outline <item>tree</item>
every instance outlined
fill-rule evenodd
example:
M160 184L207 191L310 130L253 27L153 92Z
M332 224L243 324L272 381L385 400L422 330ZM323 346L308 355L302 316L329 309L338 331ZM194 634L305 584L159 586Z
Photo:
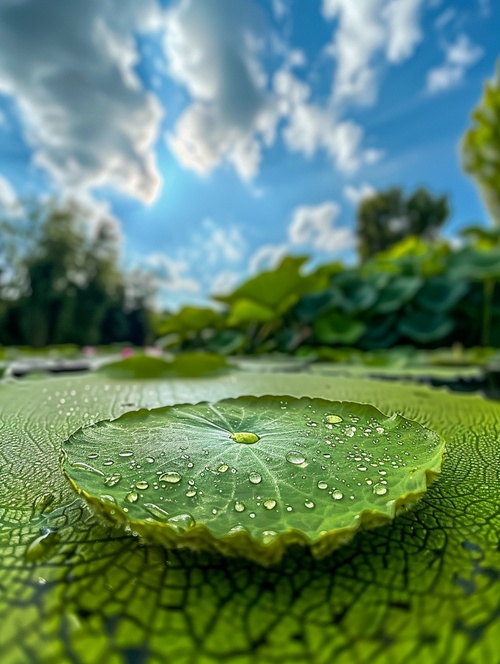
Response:
M130 341L143 344L148 333L149 320L147 310L150 295L140 283L136 289L137 293L131 298L125 276L119 268L119 240L112 221L105 217L95 219L95 215L79 203L35 200L25 205L22 215L3 222L0 246L0 342L22 344L39 347L51 344L75 343L81 345L93 345L118 341Z
M424 188L419 188L407 198L401 188L390 188L362 201L357 211L357 230L359 255L363 261L388 248L408 236L413 235L426 240L434 240L449 214L449 204L446 196L435 197Z
M465 171L474 178L479 187L480 192L495 224L500 226L500 61L498 61L496 77L490 82L486 83L484 94L478 105L472 114L473 126L466 131L462 143L462 160Z

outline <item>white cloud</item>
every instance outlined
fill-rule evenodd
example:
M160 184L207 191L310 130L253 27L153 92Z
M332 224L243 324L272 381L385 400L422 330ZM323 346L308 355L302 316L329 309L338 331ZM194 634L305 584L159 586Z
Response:
M223 270L212 278L210 285L210 293L214 295L226 295L233 291L238 282L242 276L240 273L229 270Z
M479 0L479 3L480 15L485 18L489 16L490 16L491 11L491 7L490 0Z
M281 20L287 15L289 11L289 7L286 0L272 0L272 7L273 13L276 19Z
M134 0L54 0L47 4L32 0L5 2L0 5L0 93L12 96L19 110L26 139L33 150L35 163L46 169L58 184L84 189L99 185L110 185L145 201L154 199L160 183L153 150L160 124L162 113L156 98L146 92L134 72L138 56L133 33L153 30L159 27L159 8L153 0L138 3Z
M281 69L274 75L273 84L278 100L279 113L288 119L283 130L283 138L289 150L301 153L310 158L319 150L324 150L338 170L345 173L352 173L365 164L371 164L377 161L381 155L380 151L362 148L364 134L363 129L351 120L339 120L332 109L327 109L308 102L311 92L309 86L300 80L287 69Z
M250 258L249 263L249 268L250 274L254 275L262 271L274 269L286 255L289 248L286 243L277 245L269 244L263 245L256 250Z
M473 44L466 34L459 35L454 43L447 45L445 52L445 59L443 64L430 70L427 75L427 91L431 93L436 93L444 91L457 86L462 82L466 73L483 55L483 50L480 46Z
M295 248L299 246L312 248L317 251L329 253L338 253L352 246L353 242L352 230L344 227L340 228L335 226L340 210L339 205L331 200L315 206L300 206L294 210L288 230L289 244Z
M335 104L344 104L351 101L360 104L372 104L376 98L381 59L385 57L388 62L398 64L411 57L422 38L422 32L420 28L420 16L423 0L365 0L361 3L350 0L323 0L322 9L323 16L328 20L338 19L338 25L328 51L336 60L336 71L333 84L332 97Z
M266 244L259 247L249 259L249 270L250 274L256 274L264 270L274 269L286 255L292 252L302 251L307 252L313 250L321 253L336 254L351 248L354 244L354 236L352 230L346 227L339 227L335 226L340 210L339 205L333 201L326 201L320 204L309 206L299 206L293 210L287 232L287 240L279 244Z
M387 23L387 32L388 40L386 48L386 52L388 61L396 64L404 61L411 57L423 36L420 26L420 15L422 4L422 0L389 0L383 10L382 15Z
M373 196L376 192L375 188L371 185L366 183L361 183L358 187L350 185L345 186L343 192L345 197L352 205L356 206L362 201Z
M14 207L16 204L18 199L15 191L11 184L4 176L0 175L0 210L5 207L10 208Z
M350 174L363 165L374 163L380 156L380 151L363 149L364 132L362 128L350 119L342 117L338 108L312 103L310 86L296 77L292 70L306 63L303 52L291 48L271 31L258 7L247 0L181 0L167 14L164 48L171 76L187 90L192 99L167 138L171 150L183 166L204 176L223 164L231 164L243 180L251 181L259 171L264 149L274 144L279 127L288 150L310 157L321 151L326 151L336 169ZM421 0L368 0L368 10L372 2L373 22L366 22L366 6L360 11L349 9L342 2L342 11L349 17L354 15L357 28L369 26L381 20L375 16L379 9L386 8L386 15L378 49L390 37L387 56L396 62L408 56L421 36L416 25ZM267 47L273 49L282 63L269 82L261 61ZM363 45L354 44L354 51L339 59L339 77L344 68L356 61L367 39L365 33L357 36ZM349 32L340 38L346 49L351 36ZM278 12L286 6L280 2ZM404 34L404 42L400 40L399 33ZM366 61L362 55L360 65Z
M454 20L457 14L456 9L452 8L448 8L442 12L435 20L434 24L437 29L443 29L447 25Z
M169 62L171 76L186 88L193 100L181 116L173 132L168 138L171 149L184 166L203 175L224 162L230 162L243 180L250 180L258 172L263 146L273 141L277 118L265 89L266 76L259 60L260 40L258 36L263 19L256 7L247 0L183 0L168 13L164 43L166 56Z
M246 248L246 242L239 227L235 226L223 227L217 224L211 219L205 219L202 223L201 233L196 234L192 239L186 254L191 262L203 261L206 265L219 267L223 263L236 264L242 261Z
M160 252L156 252L146 256L143 261L143 267L155 277L155 284L161 291L191 293L199 293L201 289L200 283L188 274L189 266L187 262L183 260L174 259Z

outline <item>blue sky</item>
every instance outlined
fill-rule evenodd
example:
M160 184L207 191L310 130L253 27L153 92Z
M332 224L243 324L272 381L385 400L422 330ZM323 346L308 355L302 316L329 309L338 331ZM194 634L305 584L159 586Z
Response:
M164 306L204 302L211 292L225 292L253 272L276 263L285 253L308 253L316 263L338 258L355 260L354 220L357 201L376 190L399 184L409 191L420 185L450 197L453 212L444 232L451 236L469 223L489 223L473 183L460 170L458 144L487 78L492 76L499 54L500 6L492 0L180 0L173 2L141 0L0 0L0 203L13 205L17 198L47 194L79 198L96 213L113 215L121 233L124 266L146 268L155 274Z

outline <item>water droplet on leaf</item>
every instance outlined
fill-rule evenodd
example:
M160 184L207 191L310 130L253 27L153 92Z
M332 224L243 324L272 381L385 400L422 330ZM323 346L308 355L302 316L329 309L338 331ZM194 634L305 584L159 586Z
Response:
M112 487L119 483L122 477L120 473L116 473L112 475L105 478L104 483L107 487Z
M305 457L300 453L296 451L291 451L286 454L286 460L290 463L294 465L300 465L304 463L305 461Z
M169 472L162 473L159 478L159 481L168 483L172 484L176 484L180 482L182 479L182 477L178 472L174 471L167 471Z
M260 437L256 434L252 432L235 432L230 435L230 438L234 441L238 443L245 444L253 444L259 441Z

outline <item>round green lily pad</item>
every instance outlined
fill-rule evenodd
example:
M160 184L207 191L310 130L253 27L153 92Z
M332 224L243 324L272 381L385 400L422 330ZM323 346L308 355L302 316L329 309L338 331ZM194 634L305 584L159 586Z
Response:
M309 546L315 556L322 557L350 539L358 529L379 525L393 519L399 507L420 497L440 469L445 444L437 434L396 414L389 418L371 405L282 396L233 398L215 403L188 404L130 412L114 420L106 420L76 431L64 445L63 469L75 488L103 517L126 525L130 530L167 547L187 547L244 556L267 565L280 559L287 546L296 543Z

